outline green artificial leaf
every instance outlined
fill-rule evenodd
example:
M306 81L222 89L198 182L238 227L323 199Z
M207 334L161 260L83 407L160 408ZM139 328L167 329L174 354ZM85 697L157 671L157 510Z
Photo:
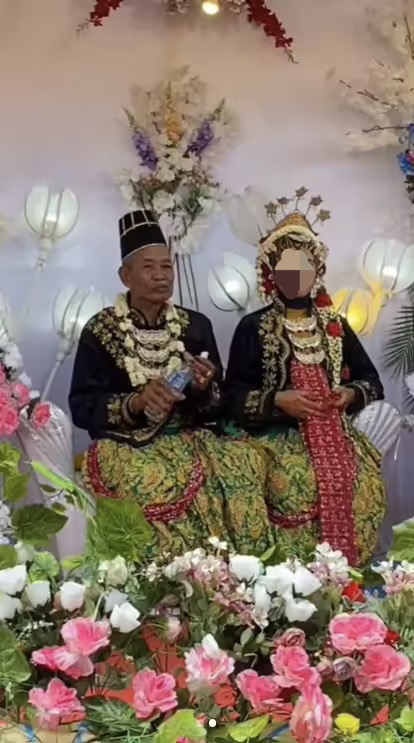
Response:
M36 554L30 567L28 575L30 582L45 580L58 576L60 572L60 565L54 555L47 551L45 552L40 552Z
M269 715L259 717L234 725L228 727L227 730L230 737L237 743L244 743L249 740L258 738L265 729L269 721Z
M391 326L388 337L385 344L384 355L384 363L386 368L391 372L393 376L405 375L414 370L414 308L410 305L404 305L398 312Z
M17 473L6 477L5 480L3 490L3 498L8 503L16 503L26 497L27 493L27 487L30 480L30 475L28 474Z
M29 679L31 675L31 669L20 647L18 640L12 631L4 626L0 626L0 687L5 689L9 685L17 685L21 684Z
M263 564L265 564L271 560L275 553L277 549L275 545L274 545L269 548L261 555L260 559Z
M37 547L47 546L51 537L60 531L64 526L67 520L67 517L43 506L39 504L35 504L20 508L12 514L12 524L14 528L15 535L18 540Z
M398 561L406 560L410 562L414 562L414 520L410 520L393 528L393 543L388 554L391 559Z
M128 562L141 562L154 538L154 532L144 515L142 508L134 500L115 500L100 498L97 503L95 520L89 524L88 541L88 548L95 556L110 559L120 555Z
M0 569L3 569L13 567L17 564L17 553L14 547L8 545L0 546Z
M85 558L82 554L77 556L72 556L67 558L62 561L62 567L64 571L69 573L74 572L80 569L85 564Z
M240 644L242 648L247 645L252 638L253 636L253 632L248 626L242 633L240 639Z
M35 471L47 480L59 491L64 491L69 493L73 493L76 489L76 485L68 479L62 477L58 475L52 470L47 467L42 463L37 461L32 461L32 466Z
M196 720L194 710L187 710L183 709L178 711L167 720L160 725L153 739L154 743L176 743L181 738L186 738L192 741L204 741L206 737L206 729Z
M402 710L400 716L395 722L406 732L414 733L414 709L407 705Z
M8 442L2 442L0 445L0 472L4 474L11 475L18 473L19 469L19 464L21 457L21 453L18 449Z

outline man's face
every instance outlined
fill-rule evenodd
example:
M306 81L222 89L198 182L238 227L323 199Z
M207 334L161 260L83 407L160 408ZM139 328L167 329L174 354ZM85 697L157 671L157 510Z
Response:
M279 261L274 268L274 274L276 285L280 289L284 296L290 299L307 296L310 292L315 282L316 276L316 272L315 268L310 261L308 255L301 249L296 250L288 248L283 251Z
M157 304L167 301L172 296L174 279L173 265L168 248L162 244L141 249L124 262L120 272L121 279L126 287L130 290L134 298Z

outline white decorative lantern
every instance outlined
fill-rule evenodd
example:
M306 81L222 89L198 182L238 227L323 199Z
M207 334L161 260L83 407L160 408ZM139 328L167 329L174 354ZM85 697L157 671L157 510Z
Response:
M383 401L375 401L366 407L358 414L354 417L354 426L368 437L371 442L383 456L385 454L397 444L400 436L403 422L400 414L396 407L390 403Z
M54 366L50 374L42 394L42 401L47 398L56 373L66 357L70 354L74 346L78 342L83 328L90 318L109 304L103 294L93 288L85 290L70 286L61 290L55 300L53 311L53 322L54 328L61 341Z
M26 197L24 213L26 221L29 227L39 240L39 257L37 263L37 268L42 269L46 262L51 248L56 241L68 235L73 229L77 223L79 211L79 203L74 193L67 188L57 193L52 193L49 187L40 185L34 187Z
M381 291L388 295L393 295L405 290L414 282L414 245L407 245L402 241L394 239L375 239L364 244L359 261L359 272L366 283L376 292Z
M224 210L228 218L231 229L235 236L243 242L253 246L257 246L261 238L261 233L260 228L255 217L248 209L243 197L239 195L234 195L225 200L224 205Z
M223 265L214 268L209 272L208 281L208 290L211 301L217 309L227 312L245 310L255 294L256 277L254 267L250 264L248 260L237 254L229 252L223 253Z

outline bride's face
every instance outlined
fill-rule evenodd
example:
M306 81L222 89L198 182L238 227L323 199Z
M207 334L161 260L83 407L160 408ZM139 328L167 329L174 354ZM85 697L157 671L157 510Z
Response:
M316 277L316 270L310 256L303 249L296 249L286 248L281 255L279 260L275 266L274 271L275 282L279 290L289 299L293 299L309 295L315 283Z

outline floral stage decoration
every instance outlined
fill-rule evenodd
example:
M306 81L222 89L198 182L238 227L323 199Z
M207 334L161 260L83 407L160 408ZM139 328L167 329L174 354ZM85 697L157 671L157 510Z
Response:
M191 260L191 255L199 244L208 225L208 219L219 206L221 189L213 174L213 164L223 154L235 132L237 120L223 99L211 110L206 102L207 86L196 76L191 76L186 67L174 72L168 80L161 82L149 91L138 88L133 89L131 108L126 110L132 142L139 165L135 172L123 172L119 180L121 189L131 208L150 208L165 226L176 258L178 273L178 285L181 303L185 284L189 301L197 307L197 296Z
M403 148L402 152L397 155L400 167L405 177L406 188L411 201L413 201L413 175L414 171L412 148L414 95L413 90L414 62L414 9L404 2L395 2L389 0L386 12L373 4L367 11L368 30L377 43L380 56L373 59L363 80L351 84L347 81L341 80L341 90L348 105L365 118L368 124L358 131L348 132L347 137L351 149L368 151L386 147Z
M306 743L336 742L385 743L412 741L414 732L413 686L414 525L399 528L391 558L363 574L350 569L345 556L322 543L304 564L293 557L282 563L274 547L262 556L234 554L214 536L207 545L183 554L152 560L149 556L154 534L137 503L100 499L90 527L86 555L59 564L51 554L17 546L18 563L0 570L2 621L0 625L0 696L4 740L44 740L48 730L68 741L168 743L256 743L278 739Z
M268 6L264 0L218 0L215 4L218 12L222 9L230 14L245 15L248 21L262 29L266 36L271 39L275 47L284 50L292 60L292 50L293 38L289 37L283 25L276 14ZM88 25L101 26L106 18L115 10L124 5L124 0L96 0L87 20L80 27L81 29ZM199 0L162 0L162 4L166 12L173 15L185 15L202 9L203 3Z

